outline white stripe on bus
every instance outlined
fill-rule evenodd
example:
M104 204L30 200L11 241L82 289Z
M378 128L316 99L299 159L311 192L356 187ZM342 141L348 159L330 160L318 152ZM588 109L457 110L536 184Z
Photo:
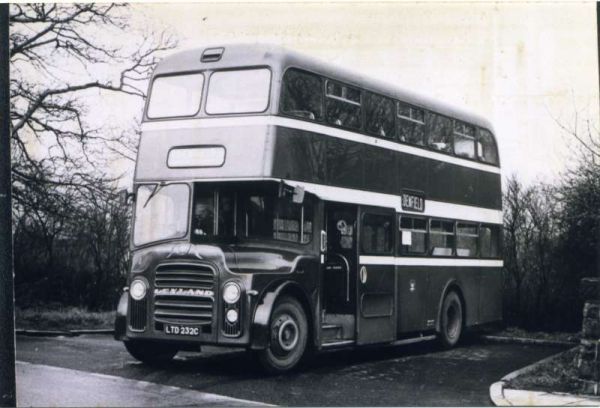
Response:
M287 181L287 183L292 186L298 185L304 187L306 191L310 192L325 200L357 204L393 208L399 213L403 213L426 216L495 224L502 224L503 220L502 211L472 206L442 202L426 199L424 212L420 213L412 212L407 212L402 209L401 197L396 195L382 193L370 192L360 190L295 181Z
M399 213L418 216L434 217L466 221L494 224L502 224L503 220L502 211L480 207L456 204L426 199L424 212L414 212L402 210L401 197L396 195L339 187L283 179L288 185L293 186L301 186L308 192L312 193L327 201L392 208ZM193 182L197 181L208 182L245 181L281 181L282 179L270 177L255 177L215 178L204 177L197 179L182 179L175 182ZM142 180L136 179L136 183L154 182L158 180Z
M385 265L408 266L425 266L474 267L503 267L503 260L487 259L472 259L450 258L413 257L372 256L361 255L358 262L363 265Z
M370 145L382 147L387 149L445 162L497 174L500 174L500 169L494 166L467 160L420 148L385 140L379 138L356 133L316 123L276 116L247 116L243 117L230 117L174 120L155 122L142 122L142 131L165 130L196 128L207 128L233 126L242 126L275 125L304 130Z

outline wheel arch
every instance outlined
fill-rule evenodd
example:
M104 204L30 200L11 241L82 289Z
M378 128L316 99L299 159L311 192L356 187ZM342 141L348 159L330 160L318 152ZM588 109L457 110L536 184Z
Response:
M437 309L436 332L440 332L441 328L441 316L443 303L446 296L450 291L456 292L461 302L462 310L462 314L463 328L466 324L467 310L467 306L465 298L460 283L457 279L450 279L446 284L439 299Z
M265 349L268 345L268 333L271 313L277 300L283 296L288 295L297 300L301 305L305 313L307 319L309 344L314 343L314 334L315 330L314 325L314 316L313 309L310 304L309 297L298 283L293 281L286 281L275 284L270 288L264 291L255 309L251 326L251 349Z

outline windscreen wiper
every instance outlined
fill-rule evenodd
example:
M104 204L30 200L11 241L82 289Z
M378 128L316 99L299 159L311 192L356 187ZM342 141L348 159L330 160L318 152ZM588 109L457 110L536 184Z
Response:
M146 207L149 202L162 188L166 184L162 183L158 183L160 184L156 184L153 190L145 202L143 206L143 208L147 208Z

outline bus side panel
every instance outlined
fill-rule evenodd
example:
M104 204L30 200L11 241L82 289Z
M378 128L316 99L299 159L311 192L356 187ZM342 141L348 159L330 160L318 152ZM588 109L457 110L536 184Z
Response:
M397 195L407 188L424 191L427 199L451 203L501 210L500 175L414 155L298 129L275 126L275 147L273 158L272 177L288 179ZM395 177L388 176L395 171Z
M459 287L465 302L465 326L471 326L479 323L480 277L480 268L476 267L452 267L444 266L442 267L428 267L429 287L428 299L425 314L426 321L433 321L438 324L440 302L442 301L443 292L450 282L455 282Z
M263 177L270 175L272 154L268 154L272 137L269 126L260 126L238 126L195 128L177 128L170 130L154 130L144 131L141 137L136 164L135 181L198 179L203 178L213 179L226 178ZM220 166L214 165L207 167L169 167L168 162L169 153L173 148L222 146L225 150L224 162Z
M481 268L481 280L479 305L480 323L496 322L502 320L502 268Z
M398 334L423 330L427 329L427 323L424 318L424 314L427 298L428 290L427 267L411 266L396 266L397 282L397 320Z

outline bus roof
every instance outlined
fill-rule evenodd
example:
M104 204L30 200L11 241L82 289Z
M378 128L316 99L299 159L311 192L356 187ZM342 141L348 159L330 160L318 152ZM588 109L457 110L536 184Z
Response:
M380 81L367 76L279 46L270 44L237 44L214 45L182 51L169 56L158 63L153 76L182 72L252 66L269 66L276 72L283 73L288 67L294 67L302 69L377 93L420 107L485 128L493 132L492 124L486 119L480 116L453 106L416 93L406 88ZM214 62L200 62L204 50L222 48L223 52L219 60Z

